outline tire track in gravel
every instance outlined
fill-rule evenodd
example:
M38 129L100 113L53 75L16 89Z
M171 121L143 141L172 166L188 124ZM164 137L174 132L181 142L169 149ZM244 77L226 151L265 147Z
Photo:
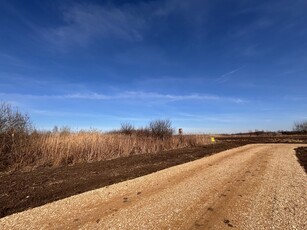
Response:
M282 229L289 229L290 224L295 229L304 229L305 223L303 217L306 213L306 175L296 160L293 149L298 145L253 144L222 152L218 154L188 163L163 170L149 175L81 194L0 219L0 228L7 229L143 229L226 229L230 228L247 229L267 229L271 226L278 226Z
M249 169L242 174L238 174L237 177L222 195L221 199L216 199L212 204L195 223L190 229L225 229L229 228L248 229L306 229L307 225L304 216L306 212L307 198L306 194L307 184L306 176L298 165L293 148L295 148L288 145L272 145L268 150L259 152L255 161L248 167Z
M209 208L203 208L204 212L201 217L196 220L194 226L191 227L191 229L217 229L224 228L225 226L237 228L237 223L229 216L229 210L233 211L238 204L240 204L240 214L244 213L244 206L250 202L252 195L252 191L257 190L259 186L264 174L268 168L268 164L271 154L272 148L266 148L265 151L261 150L256 153L256 157L251 158L251 160L235 175L230 179L225 186L218 188L215 198L209 201L204 198L203 203Z

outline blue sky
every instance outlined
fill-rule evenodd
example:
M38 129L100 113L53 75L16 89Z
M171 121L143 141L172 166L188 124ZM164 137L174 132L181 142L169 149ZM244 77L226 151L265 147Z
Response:
M11 104L28 113L37 128L44 129L65 125L78 129L96 128L106 130L120 127L120 122L130 122L137 126L144 126L152 119L170 119L176 128L182 127L186 132L204 133L241 132L258 129L271 130L291 129L294 121L307 120L307 1L301 0L251 1L218 0L214 1L197 0L143 1L48 1L0 0L0 100Z

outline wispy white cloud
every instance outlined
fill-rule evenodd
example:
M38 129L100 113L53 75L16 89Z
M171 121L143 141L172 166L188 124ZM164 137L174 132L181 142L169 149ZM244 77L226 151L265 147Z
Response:
M209 11L210 5L208 1L200 0L191 0L187 1L177 0L168 0L161 4L156 8L153 14L156 16L166 16L170 15L174 13L176 14L180 14L182 18L184 18L189 22L193 24L198 24L202 23L205 18L205 16ZM203 7L198 7L201 6Z
M132 3L120 5L108 4L79 3L71 5L62 12L62 19L63 23L53 28L43 29L41 33L45 39L61 48L66 48L76 44L84 46L94 41L105 39L104 41L115 39L130 41L142 41L146 33L156 21L174 14L180 14L186 21L192 27L202 26L202 23L208 10L206 7L199 7L200 4L204 5L204 1L198 0L185 1L177 0L158 2L150 2Z
M87 93L83 94L81 93L78 93L74 94L70 94L58 96L59 97L65 99L82 99L99 100L105 100L116 99L115 97L109 96L103 94L93 93Z
M244 65L240 67L230 71L222 75L215 80L215 82L219 83L223 83L228 81L230 80L230 76L241 70L241 69L245 67L245 65Z
M185 120L203 122L225 123L239 123L260 122L269 122L273 120L269 116L269 119L265 114L264 117L255 117L251 115L242 114L238 113L215 113L217 114L210 113L206 114L188 113L184 112L186 113L178 113L175 119L173 120Z
M7 66L11 66L15 68L35 70L41 70L41 68L37 66L35 66L27 62L27 61L13 55L1 52L0 53L0 66L2 65Z
M246 102L246 101L240 98L228 97L224 97L213 95L192 94L184 95L164 94L152 92L134 91L125 91L125 92L113 95L107 95L95 93L87 94L78 94L64 95L61 97L71 99L76 99L107 100L128 99L147 100L156 100L177 101L190 100L217 101L227 101L235 103L241 103Z
M22 11L19 8L15 7L15 5L13 1L1 1L1 6L4 10L5 9L12 15L16 18L17 18L20 23L25 26L30 30L36 34L34 35L33 33L33 37L34 39L37 32L38 34L40 29L37 25L37 24L30 20L29 17L25 16Z
M144 25L144 20L136 14L134 14L125 8L121 9L120 8L103 6L83 3L85 4L76 4L67 9L63 13L63 25L51 29L43 30L43 36L49 41L58 45L62 48L66 46L77 44L81 45L85 45L96 39L107 38L115 38L131 40L133 41L142 39L142 34L139 32Z
M174 101L183 100L216 100L221 99L217 96L211 95L203 95L195 94L183 95L163 94L150 92L136 91L127 91L119 95L119 97L126 98L131 98L150 99L162 99Z
M6 82L3 84L14 85L18 87L19 87L27 85L40 85L45 87L48 86L49 86L53 83L51 82L41 78L37 78L26 76L25 76L21 74L14 73L0 72L0 79L2 82Z
M225 101L235 103L243 103L247 101L240 98L232 97L225 97L214 95L192 94L184 95L164 94L152 92L134 91L126 91L121 93L110 95L95 93L81 93L58 95L44 95L22 94L10 94L0 93L0 97L8 97L36 99L74 99L97 100L139 100L137 101L144 100L158 100L171 102L174 101L192 100L205 101Z
M172 120L187 121L199 121L197 122L212 121L222 123L227 123L236 122L240 119L239 116L233 116L225 114L221 115L214 115L216 116L210 115L202 115L186 113L179 113L177 117Z
M113 115L102 113L94 113L96 114L91 113L73 112L58 110L47 110L33 109L29 109L30 114L34 114L46 116L50 116L55 117L53 116L60 117L76 117L97 118L102 119L100 118L105 118L110 119L123 121L127 120L132 121L137 120L135 121L144 120L148 120L151 118L137 117L133 116Z
M307 102L307 97L301 96L293 96L287 95L283 97L285 98L284 99L289 101L298 102Z
M280 72L274 76L279 76L292 75L300 73L302 73L306 72L306 68L301 68L297 69L293 69L287 70Z
M120 123L125 121L130 122L133 124L143 124L155 119L157 117L153 115L135 114L117 113L113 114L101 113L91 113L76 111L67 111L64 109L54 109L44 110L31 108L27 110L31 115L35 117L35 116L55 119L56 118L75 118L72 120L79 120L86 119L85 126L83 127L78 124L74 124L73 127L79 129L88 129L92 127L105 129L113 129L117 127ZM110 121L110 124L105 124L102 126L99 125L101 120ZM62 123L60 119L59 121L60 123L56 123L53 125L58 125ZM49 129L53 127L49 125ZM115 125L114 127L114 123L118 123ZM68 123L64 125L69 125Z
M40 95L30 94L12 93L0 93L0 97L5 100L5 99L9 98L20 99L63 99L64 97L65 96L55 95Z
M58 111L47 110L35 109L29 109L29 112L31 112L31 114L34 114L46 116L52 116L69 117L98 117L98 116L97 114L83 113L72 112ZM100 114L99 114L100 117L102 115Z

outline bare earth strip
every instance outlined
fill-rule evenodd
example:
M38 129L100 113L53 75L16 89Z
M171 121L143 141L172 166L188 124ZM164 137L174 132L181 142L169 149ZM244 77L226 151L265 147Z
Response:
M88 192L9 216L0 219L0 229L228 229L232 228L243 229L307 229L307 177L303 169L296 160L294 149L300 145L292 144L253 144L222 152L218 154L188 163L163 170L146 176Z

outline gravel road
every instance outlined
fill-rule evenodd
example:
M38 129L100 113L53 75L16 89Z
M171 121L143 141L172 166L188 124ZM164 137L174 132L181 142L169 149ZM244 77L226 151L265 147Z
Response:
M305 145L289 144L252 144L219 153L215 155L181 165L173 167L145 176L71 197L0 219L0 229L232 229L307 229L307 176L295 157L294 148Z

